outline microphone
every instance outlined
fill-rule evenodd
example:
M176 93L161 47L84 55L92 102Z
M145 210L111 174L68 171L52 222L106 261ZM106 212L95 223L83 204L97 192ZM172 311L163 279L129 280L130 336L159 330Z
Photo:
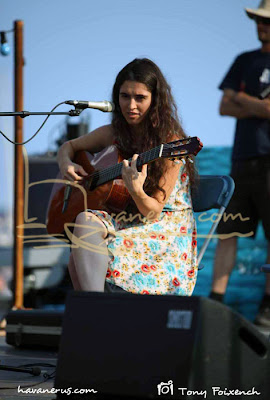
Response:
M110 112L114 111L114 107L115 108L113 103L108 101L92 102L84 101L72 100L68 100L64 103L67 104L72 105L80 109L84 109L88 108L97 109L104 112Z
M1 364L0 366L0 370L3 370L17 372L28 373L35 376L39 376L41 373L41 369L38 367L28 368L16 367L4 365Z

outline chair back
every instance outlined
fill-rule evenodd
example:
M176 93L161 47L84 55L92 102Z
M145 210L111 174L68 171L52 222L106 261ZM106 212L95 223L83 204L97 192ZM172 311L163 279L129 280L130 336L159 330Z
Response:
M219 210L216 217L199 253L198 258L198 267L199 271L204 266L200 265L203 256L211 239L224 212L231 198L234 191L235 185L233 179L229 176L222 175L218 176L214 175L201 175L195 182L192 197L193 208L194 212L202 212L213 209L217 209Z
M221 176L209 175L202 175L196 179L192 196L193 208L194 212L201 212L206 211L212 209L219 209L222 207L226 208L229 202L234 191L235 184L233 180L230 176L226 176L220 175Z

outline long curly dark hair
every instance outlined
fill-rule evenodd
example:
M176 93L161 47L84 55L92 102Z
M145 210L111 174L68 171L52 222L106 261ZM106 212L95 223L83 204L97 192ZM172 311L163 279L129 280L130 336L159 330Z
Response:
M181 139L187 137L184 132L179 121L177 113L177 107L173 98L170 87L162 73L156 64L152 61L146 58L140 59L136 58L122 69L117 75L112 94L112 100L115 106L112 119L112 124L118 149L124 158L130 158L133 154L144 152L163 143L171 142L172 138L178 137ZM119 95L120 89L125 81L134 81L145 84L147 88L152 94L152 102L149 111L139 126L142 134L136 137L142 137L144 141L136 141L133 136L129 125L122 114L119 102ZM149 195L153 194L157 189L163 192L165 199L165 191L159 185L160 180L166 169L165 159L161 158L148 165L148 172L146 181L144 185L145 192ZM186 169L192 182L194 178L194 164L186 163Z

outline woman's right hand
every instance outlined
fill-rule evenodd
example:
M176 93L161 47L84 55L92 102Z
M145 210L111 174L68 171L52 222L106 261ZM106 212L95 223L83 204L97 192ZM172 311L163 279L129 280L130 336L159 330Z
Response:
M82 166L71 161L68 162L61 165L60 166L60 171L62 175L63 179L76 183L78 183L82 182L84 178L88 175L86 171L84 170Z

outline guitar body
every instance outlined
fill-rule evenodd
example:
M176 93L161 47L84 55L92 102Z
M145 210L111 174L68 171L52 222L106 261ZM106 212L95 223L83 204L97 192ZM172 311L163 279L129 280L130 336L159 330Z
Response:
M89 209L104 210L108 212L121 212L126 208L130 198L130 196L124 184L122 179L116 179L100 186L90 191L82 185L74 184L71 185L72 190L65 211L62 213L65 192L67 185L63 183L55 183L50 199L47 217L47 232L51 235L61 234L65 231L64 227L65 223L74 222L78 214ZM82 166L87 173L91 176L95 171L99 171L111 165L117 164L122 161L115 146L111 146L93 156L89 153L84 151L76 152L74 162ZM60 172L57 179L62 179Z
M76 152L74 162L82 166L88 174L81 185L70 182L63 182L63 178L59 175L53 188L49 204L47 216L47 230L50 235L55 236L59 236L65 232L65 224L74 222L78 214L89 209L103 210L117 213L126 209L130 199L130 195L121 178L122 160L115 146L110 146L94 156L84 151ZM174 159L186 157L190 155L196 155L201 149L203 145L197 137L181 139L167 143L162 144L139 155L137 159L137 168L149 163L161 157L165 158ZM68 197L67 192L71 187L71 191Z

